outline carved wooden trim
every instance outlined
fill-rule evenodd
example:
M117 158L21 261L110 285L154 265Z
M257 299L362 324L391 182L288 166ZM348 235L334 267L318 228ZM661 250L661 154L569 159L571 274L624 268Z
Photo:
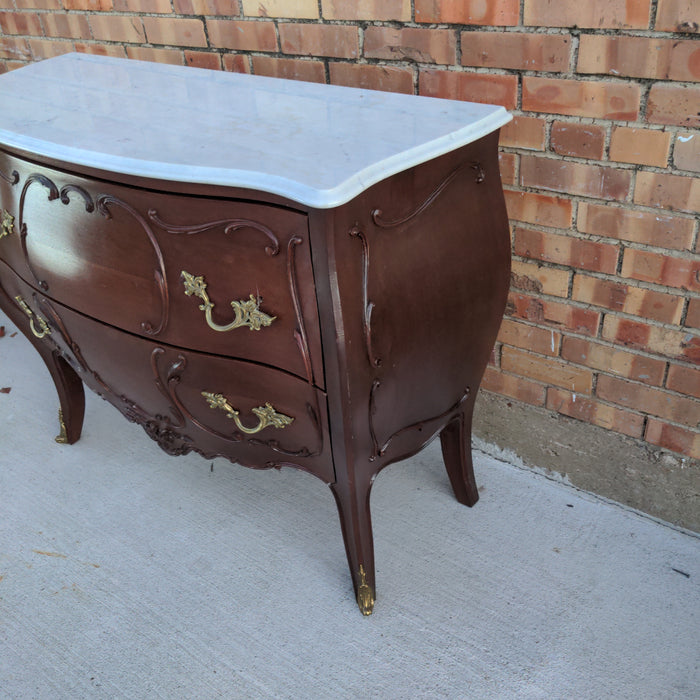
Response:
M314 408L311 404L306 403L306 409L309 416L316 429L319 440L319 447L313 452L304 447L297 451L293 451L283 448L277 440L273 439L265 441L255 438L249 438L245 441L256 446L261 446L269 448L276 452L289 456L303 458L307 458L319 455L321 453L323 444L322 437L322 431L318 415Z
M369 243L363 231L359 227L358 223L350 229L349 234L354 237L359 238L362 244L362 283L363 305L364 310L363 319L363 331L368 359L371 365L376 368L381 366L382 360L375 355L372 342L371 323L372 314L375 304L369 300L368 286L369 280Z
M26 240L28 233L26 223L24 220L24 208L27 191L32 184L36 182L48 189L48 200L53 201L59 197L59 192L57 186L47 177L39 173L35 173L28 176L24 184L20 195L19 212L19 220L20 240L22 252L27 266L35 281L42 290L48 291L48 285L45 281L39 280L29 258Z
M78 345L71 337L61 318L51 303L45 297L40 300L35 299L37 305L50 318L53 325L70 351L70 355L53 342L57 352L81 372L90 376L100 389L96 392L104 398L109 397L112 402L129 421L139 424L147 434L152 439L169 455L185 455L194 449L191 438L178 432L184 425L184 421L175 425L170 417L158 415L152 416L127 397L116 393L102 378L99 374L89 367ZM157 363L151 365L157 373Z
M11 176L7 176L4 172L0 171L0 177L9 183L14 186L14 185L18 184L19 180L20 180L20 176L17 170L12 170Z
M469 396L471 392L470 388L466 387L465 391L458 401L444 412L436 416L430 417L401 428L390 435L381 446L379 446L373 421L376 406L375 401L375 394L377 390L381 385L381 381L374 379L370 392L369 421L369 429L373 444L373 451L369 459L373 461L378 457L383 456L393 440L402 433L411 430L421 429L424 425L444 419L454 413Z
M240 218L223 219L197 224L169 224L159 217L157 210L149 208L148 215L149 219L162 229L171 234L179 234L192 235L223 226L225 235L244 228L252 228L261 232L268 238L271 244L265 247L265 252L271 256L277 255L280 249L279 240L272 230L263 224L250 219Z
M170 365L164 380L161 375L158 359L166 352L162 347L157 347L151 352L150 362L155 384L160 392L171 404L170 409L174 417L176 427L182 429L185 425L185 419L183 414L174 402L170 388L171 384L176 384L180 382L181 374L186 365L186 358L182 355L178 355L178 360Z
M231 435L220 433L200 422L184 405L178 395L176 389L187 366L187 358L178 352L176 361L170 363L166 373L166 381L162 382L159 361L166 352L164 348L156 347L151 354L151 364L154 374L154 380L159 390L171 403L176 414L183 423L185 417L199 429L227 442L239 442L243 439L241 433L235 432Z
M420 205L404 216L389 220L383 219L383 211L380 209L374 209L371 213L372 220L379 228L393 228L408 222L419 215L428 208L447 187L464 169L468 167L475 171L475 180L478 185L485 180L485 172L482 166L479 162L474 161L470 163L464 163L451 171Z
M294 337L303 359L308 383L313 386L314 382L313 372L307 336L299 297L298 287L296 273L296 256L295 254L296 246L303 243L303 237L296 235L289 240L287 248L287 276L297 323L297 327L294 333Z
M84 201L86 212L91 213L96 210L107 219L112 219L111 206L120 207L139 223L147 236L156 256L158 265L154 275L161 301L161 317L156 327L149 321L142 321L141 326L146 334L156 336L167 326L169 303L165 268L163 256L158 243L148 223L132 206L110 194L99 194L96 200L83 188L74 184L64 185L60 191L55 183L43 174L33 173L27 177L20 196L19 213L19 221L21 248L28 268L39 287L44 291L49 291L49 286L47 282L39 279L33 267L28 254L27 243L28 229L24 220L26 195L29 188L33 183L39 183L48 190L48 201L59 199L65 206L71 203L70 193L74 193L80 196Z
M146 234L156 255L158 266L154 273L154 278L158 288L161 300L161 317L156 327L149 321L141 321L141 327L147 335L155 336L161 333L167 325L169 309L169 297L165 267L162 251L152 230L141 214L130 205L110 194L101 194L97 197L96 204L98 212L107 219L112 219L112 214L109 207L113 205L124 210L137 221Z
M56 329L69 351L69 355L52 340L50 341L54 346L71 365L76 370L90 375L98 385L103 393L113 397L117 397L116 393L104 382L100 376L89 367L83 356L80 348L70 335L62 319L48 299L42 297L39 301L34 293L33 296L38 306L50 319L50 324L52 328ZM98 395L104 395L98 391Z
M94 211L95 206L91 196L87 191L76 185L68 184L61 188L60 193L61 202L66 205L70 203L69 193L74 192L83 198L87 212L90 213Z
M370 456L370 461L374 461L377 457L382 455L383 453L379 445L374 425L374 415L376 411L375 393L381 385L381 381L375 378L372 383L369 399L369 409L368 413L369 419L369 429L373 447L372 453Z
M306 447L296 451L285 449L276 439L264 440L257 438L247 438L239 431L234 431L229 434L222 433L204 424L192 414L179 397L177 391L177 387L187 366L187 359L183 354L178 354L176 361L170 363L167 369L165 382L163 381L159 363L160 359L166 353L165 349L158 347L151 352L151 364L154 375L154 380L159 390L172 404L178 419L182 424L176 427L184 427L184 417L201 430L217 438L229 443L236 443L245 442L252 445L266 447L278 453L294 457L310 457L320 454L320 450L312 452ZM316 415L312 406L306 403L307 410L320 435L321 429Z

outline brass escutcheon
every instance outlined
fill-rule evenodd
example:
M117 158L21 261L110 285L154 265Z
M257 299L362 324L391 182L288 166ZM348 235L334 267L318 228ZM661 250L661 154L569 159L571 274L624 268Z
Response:
M259 422L257 426L250 428L243 425L239 418L239 411L232 407L223 395L207 392L201 392L212 409L220 409L226 412L227 416L233 419L238 429L247 434L254 434L259 432L267 427L274 427L280 429L289 425L293 422L294 418L277 412L270 403L265 403L264 406L253 408L252 413L258 418Z
M213 320L211 311L215 306L210 300L206 291L207 286L203 276L195 276L183 270L181 274L186 295L199 297L204 303L200 305L199 309L205 312L206 321L210 328L216 331L223 332L246 326L251 330L259 331L264 326L270 326L275 317L271 317L259 310L259 301L251 294L248 300L234 301L230 302L235 314L234 321L224 326L216 324Z

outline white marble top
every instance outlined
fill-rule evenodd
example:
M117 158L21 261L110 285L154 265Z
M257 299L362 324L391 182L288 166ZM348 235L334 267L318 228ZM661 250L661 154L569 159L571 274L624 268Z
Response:
M511 118L503 107L406 95L80 54L67 54L0 75L0 143L71 163L108 171L169 180L244 187L277 194L312 207L325 208L341 205L382 179L471 142L506 124Z

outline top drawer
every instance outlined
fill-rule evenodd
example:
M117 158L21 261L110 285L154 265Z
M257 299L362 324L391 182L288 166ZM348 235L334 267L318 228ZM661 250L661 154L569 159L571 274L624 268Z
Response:
M0 153L0 256L26 280L50 297L80 312L130 332L194 350L248 359L292 372L323 387L319 330L306 215L283 207L241 201L158 192L89 179L43 167Z

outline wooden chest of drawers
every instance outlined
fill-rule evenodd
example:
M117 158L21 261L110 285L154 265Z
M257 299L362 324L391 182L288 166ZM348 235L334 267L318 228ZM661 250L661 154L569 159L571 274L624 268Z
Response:
M510 240L498 170L497 133L509 116L499 108L73 55L36 64L0 78L7 116L0 117L0 306L20 327L46 362L60 396L61 442L74 443L80 436L84 410L83 383L101 395L172 455L195 451L257 468L289 466L307 471L329 484L336 499L359 609L369 615L374 605L375 577L369 502L372 481L384 466L415 453L439 434L450 480L459 501L471 506L478 498L471 465L470 427L476 393L500 324L508 287ZM151 109L142 108L144 94L151 96Z

